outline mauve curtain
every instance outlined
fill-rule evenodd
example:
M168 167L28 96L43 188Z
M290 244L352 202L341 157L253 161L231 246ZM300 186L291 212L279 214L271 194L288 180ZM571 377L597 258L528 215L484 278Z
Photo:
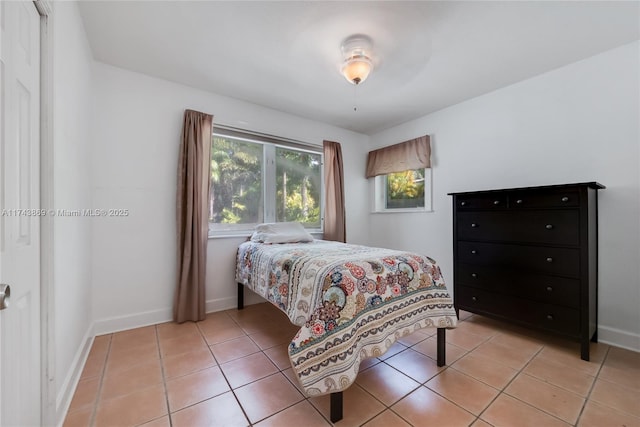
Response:
M212 132L212 115L185 109L178 166L177 195L177 221L178 263L177 286L174 300L173 315L176 322L205 320L205 280L208 231L208 198L210 183L210 156Z
M381 148L368 153L366 173L366 178L404 171L430 167L430 157L431 151L429 134L421 137L390 146Z
M324 240L329 240L342 242L346 242L345 213L343 164L341 146L339 143L330 141L323 141L324 161L325 197Z

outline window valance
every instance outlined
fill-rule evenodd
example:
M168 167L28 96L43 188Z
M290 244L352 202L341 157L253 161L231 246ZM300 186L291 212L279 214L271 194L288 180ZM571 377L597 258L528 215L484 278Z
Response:
M430 157L431 151L429 134L421 137L409 140L401 143L368 152L366 174L366 178L404 171L430 167Z

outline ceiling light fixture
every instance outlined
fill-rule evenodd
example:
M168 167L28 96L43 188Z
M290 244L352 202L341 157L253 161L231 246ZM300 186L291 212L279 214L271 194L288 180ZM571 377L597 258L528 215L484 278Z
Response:
M372 42L371 38L365 35L357 34L346 38L341 46L343 57L343 63L341 71L345 78L354 85L358 85L366 80L373 68L373 63L371 59Z

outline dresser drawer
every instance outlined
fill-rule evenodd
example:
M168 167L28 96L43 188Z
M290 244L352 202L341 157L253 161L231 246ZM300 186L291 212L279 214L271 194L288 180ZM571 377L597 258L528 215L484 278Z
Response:
M546 244L579 245L579 212L573 208L565 210L553 210L505 211L495 212L479 211L459 212L456 222L458 239L463 240L477 240L536 243Z
M555 276L528 274L520 270L513 270L494 266L476 265L460 262L456 264L455 277L456 285L468 286L521 297L552 304L575 308L579 307L579 280Z
M543 192L528 191L526 192L514 192L509 195L509 206L512 208L542 208L565 207L575 207L579 205L579 193L574 190L567 190L563 191Z
M455 199L456 207L461 210L474 209L491 209L493 210L507 207L507 196L504 194L498 194L492 195L489 194L485 195L480 195L458 196Z
M576 337L580 335L579 325L580 317L579 310L571 308L562 307L548 304L535 304L527 307L530 311L524 316L527 321L534 326L543 329Z
M522 298L495 293L475 288L461 286L456 288L454 296L456 308L466 310L488 314L546 330L573 336L579 336L579 311L576 309L541 303Z
M483 311L490 311L497 314L503 315L504 308L502 302L503 298L499 294L495 294L489 291L465 286L456 286L454 294L454 304L456 308L466 310L470 308L472 312Z
M507 244L459 241L457 245L456 261L477 265L496 265L513 269L520 268L526 273L531 272L577 278L579 277L579 249L530 246Z

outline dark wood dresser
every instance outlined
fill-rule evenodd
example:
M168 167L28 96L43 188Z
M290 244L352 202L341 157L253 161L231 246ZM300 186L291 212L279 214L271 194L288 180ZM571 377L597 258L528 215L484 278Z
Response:
M463 310L558 334L580 342L582 359L589 360L589 340L597 341L597 190L606 188L597 182L457 193L449 193L453 198L454 270L454 302L457 311Z

